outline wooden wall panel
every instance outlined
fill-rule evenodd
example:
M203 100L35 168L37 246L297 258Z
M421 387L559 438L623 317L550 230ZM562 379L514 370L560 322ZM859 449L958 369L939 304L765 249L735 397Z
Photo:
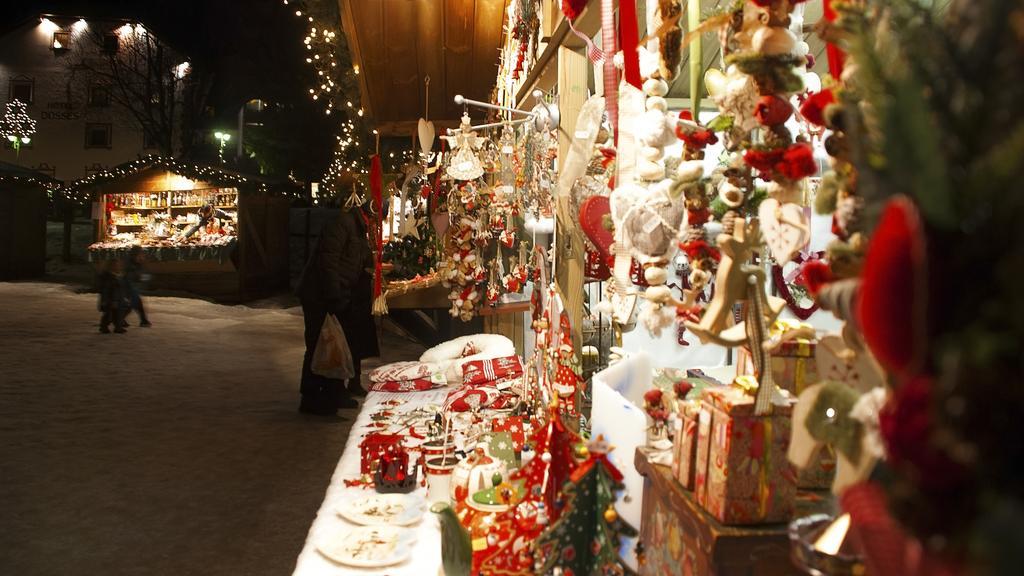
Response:
M417 119L423 114L425 93L423 81L426 77L430 77L429 104L429 119L441 119L446 117L447 103L452 99L446 90L446 79L443 54L444 26L444 4L436 0L415 0L415 11L419 27L416 39L416 57L419 73L419 83L417 87L418 103L415 113ZM403 114L402 117L412 119L413 115Z
M445 58L447 101L447 115L458 117L461 113L461 108L456 106L451 99L456 93L471 97L472 53L474 44L475 0L444 0L445 8Z

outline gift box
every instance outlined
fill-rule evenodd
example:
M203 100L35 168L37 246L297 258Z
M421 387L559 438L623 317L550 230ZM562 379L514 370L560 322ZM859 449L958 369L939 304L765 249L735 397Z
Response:
M360 470L362 474L372 474L377 466L381 457L392 449L397 450L401 449L402 435L398 434L390 434L378 432L371 432L364 437L360 444Z
M696 454L694 460L694 489L695 497L699 505L705 508L707 501L708 461L710 450L710 443L712 416L710 409L701 402L701 406L697 413Z
M744 387L708 388L702 395L702 408L698 423L698 459L704 451L707 455L704 482L696 481L698 502L722 524L735 525L785 522L791 518L796 490L796 474L786 455L790 439L793 398L780 390L773 396L771 413L759 416L754 414L755 398ZM708 414L708 431L701 437L705 410ZM698 466L697 477L702 473Z
M463 385L471 386L491 383L519 377L523 374L523 366L518 356L509 356L494 359L476 360L466 362L462 365L463 371Z
M698 422L701 406L699 401L690 400L680 404L679 415L680 426L674 442L677 450L674 465L674 475L683 487L688 490L694 490L696 473L697 451Z
M819 381L817 363L815 357L816 341L804 337L783 342L771 352L770 359L771 372L774 384L796 395L800 394L805 387L815 384ZM754 362L748 348L745 346L739 349L737 356L737 376L755 373Z

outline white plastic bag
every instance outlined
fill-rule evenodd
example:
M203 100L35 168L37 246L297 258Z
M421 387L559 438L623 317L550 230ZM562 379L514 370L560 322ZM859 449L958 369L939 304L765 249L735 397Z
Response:
M352 355L343 330L337 318L332 314L327 314L320 332L311 365L311 371L315 374L334 379L347 379L354 377L354 368Z

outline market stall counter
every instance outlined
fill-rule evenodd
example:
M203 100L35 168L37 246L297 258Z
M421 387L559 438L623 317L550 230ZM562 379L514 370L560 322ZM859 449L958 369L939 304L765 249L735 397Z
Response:
M374 522L356 510L357 503L375 495L373 486L349 485L361 476L361 443L366 435L379 430L372 415L390 407L405 414L411 414L418 410L439 410L449 390L442 388L428 391L402 393L370 392L350 433L348 441L328 488L323 502L311 527L294 571L294 576L328 576L380 574L395 576L417 576L437 574L441 565L441 532L437 518L428 511L426 487L419 486L408 495L380 495L399 497L386 499L408 504L399 515L403 518L395 523L378 526L380 532L372 536L374 528L355 522ZM378 572L368 568L380 568Z
M184 164L171 159L151 157L133 162L76 182L75 186L92 197L96 242L89 247L88 258L99 267L123 258L132 251L140 251L152 276L150 288L191 292L224 301L241 301L260 297L287 286L289 199L270 191L277 186L267 181L216 168Z

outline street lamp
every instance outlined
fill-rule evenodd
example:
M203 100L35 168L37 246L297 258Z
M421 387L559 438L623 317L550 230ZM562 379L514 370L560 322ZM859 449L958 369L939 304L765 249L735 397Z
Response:
M219 141L219 157L222 163L224 162L224 158L223 154L226 144L230 141L231 137L230 133L218 131L214 133L214 137Z

